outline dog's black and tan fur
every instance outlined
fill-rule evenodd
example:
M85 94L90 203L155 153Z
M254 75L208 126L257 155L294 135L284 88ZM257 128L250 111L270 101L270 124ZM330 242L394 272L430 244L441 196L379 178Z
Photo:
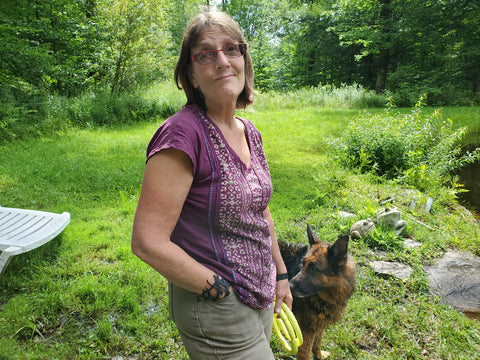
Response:
M307 226L307 232L310 245L298 245L279 242L280 250L287 268L290 287L294 298L293 305L293 312L296 317L302 332L304 343L299 349L296 360L304 360L311 359L311 352L318 358L322 358L321 342L325 328L331 324L341 319L349 298L355 290L357 271L355 263L348 253L349 235L339 237L333 244L323 242L313 235L310 226Z

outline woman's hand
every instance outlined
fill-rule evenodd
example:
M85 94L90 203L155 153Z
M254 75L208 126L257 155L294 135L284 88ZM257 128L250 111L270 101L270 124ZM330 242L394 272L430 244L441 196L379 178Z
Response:
M289 283L287 279L283 280L281 280L276 282L276 299L275 304L274 313L279 314L281 310L282 302L285 302L287 306L291 309L292 309L293 297L290 290Z

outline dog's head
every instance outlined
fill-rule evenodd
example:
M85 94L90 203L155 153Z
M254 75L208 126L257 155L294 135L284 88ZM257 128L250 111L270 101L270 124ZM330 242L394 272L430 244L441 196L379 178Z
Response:
M349 235L340 236L333 244L320 241L313 233L309 225L307 225L307 231L310 247L303 260L302 270L294 277L290 281L290 287L293 295L297 297L306 297L324 291L338 287L341 278L349 261L353 263L348 254L348 249Z

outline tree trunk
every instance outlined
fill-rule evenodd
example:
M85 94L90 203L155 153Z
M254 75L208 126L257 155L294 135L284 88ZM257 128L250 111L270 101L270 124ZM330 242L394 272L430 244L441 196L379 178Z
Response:
M476 68L476 70L473 75L473 91L475 96L480 94L480 70L477 65ZM480 57L477 62L476 60L476 64L480 65Z
M119 56L116 62L116 68L113 80L112 79L111 94L117 96L118 96L121 91L120 90L120 85L123 79L124 68L125 64L125 59L123 55L123 52L120 52Z
M386 82L387 75L390 58L389 50L384 46L380 45L378 62L377 75L375 89L376 94L381 94L385 90ZM390 39L392 30L388 24L392 16L391 0L380 0L381 9L380 12L380 17L382 20L382 29L384 40L387 44Z
M377 76L376 80L375 89L376 94L380 94L384 92L385 89L388 70L389 62L389 51L386 49L380 49L380 52L378 60Z
M315 56L315 52L313 49L310 51L309 58L307 68L307 72L308 76L307 83L310 86L317 86L319 82L316 82L317 79L314 73Z

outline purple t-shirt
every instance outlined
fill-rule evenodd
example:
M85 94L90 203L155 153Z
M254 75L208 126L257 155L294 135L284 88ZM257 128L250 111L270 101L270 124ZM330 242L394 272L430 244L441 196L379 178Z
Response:
M182 247L192 257L229 281L240 300L245 304L255 309L268 309L274 298L276 269L272 257L269 224L263 214L272 195L272 186L269 169L262 145L261 135L252 123L245 119L239 119L244 123L251 156L249 168L231 148L214 122L195 106L189 105L165 121L154 134L147 148L147 160L156 153L164 149L173 148L185 152L190 158L193 164L193 182L170 240Z

